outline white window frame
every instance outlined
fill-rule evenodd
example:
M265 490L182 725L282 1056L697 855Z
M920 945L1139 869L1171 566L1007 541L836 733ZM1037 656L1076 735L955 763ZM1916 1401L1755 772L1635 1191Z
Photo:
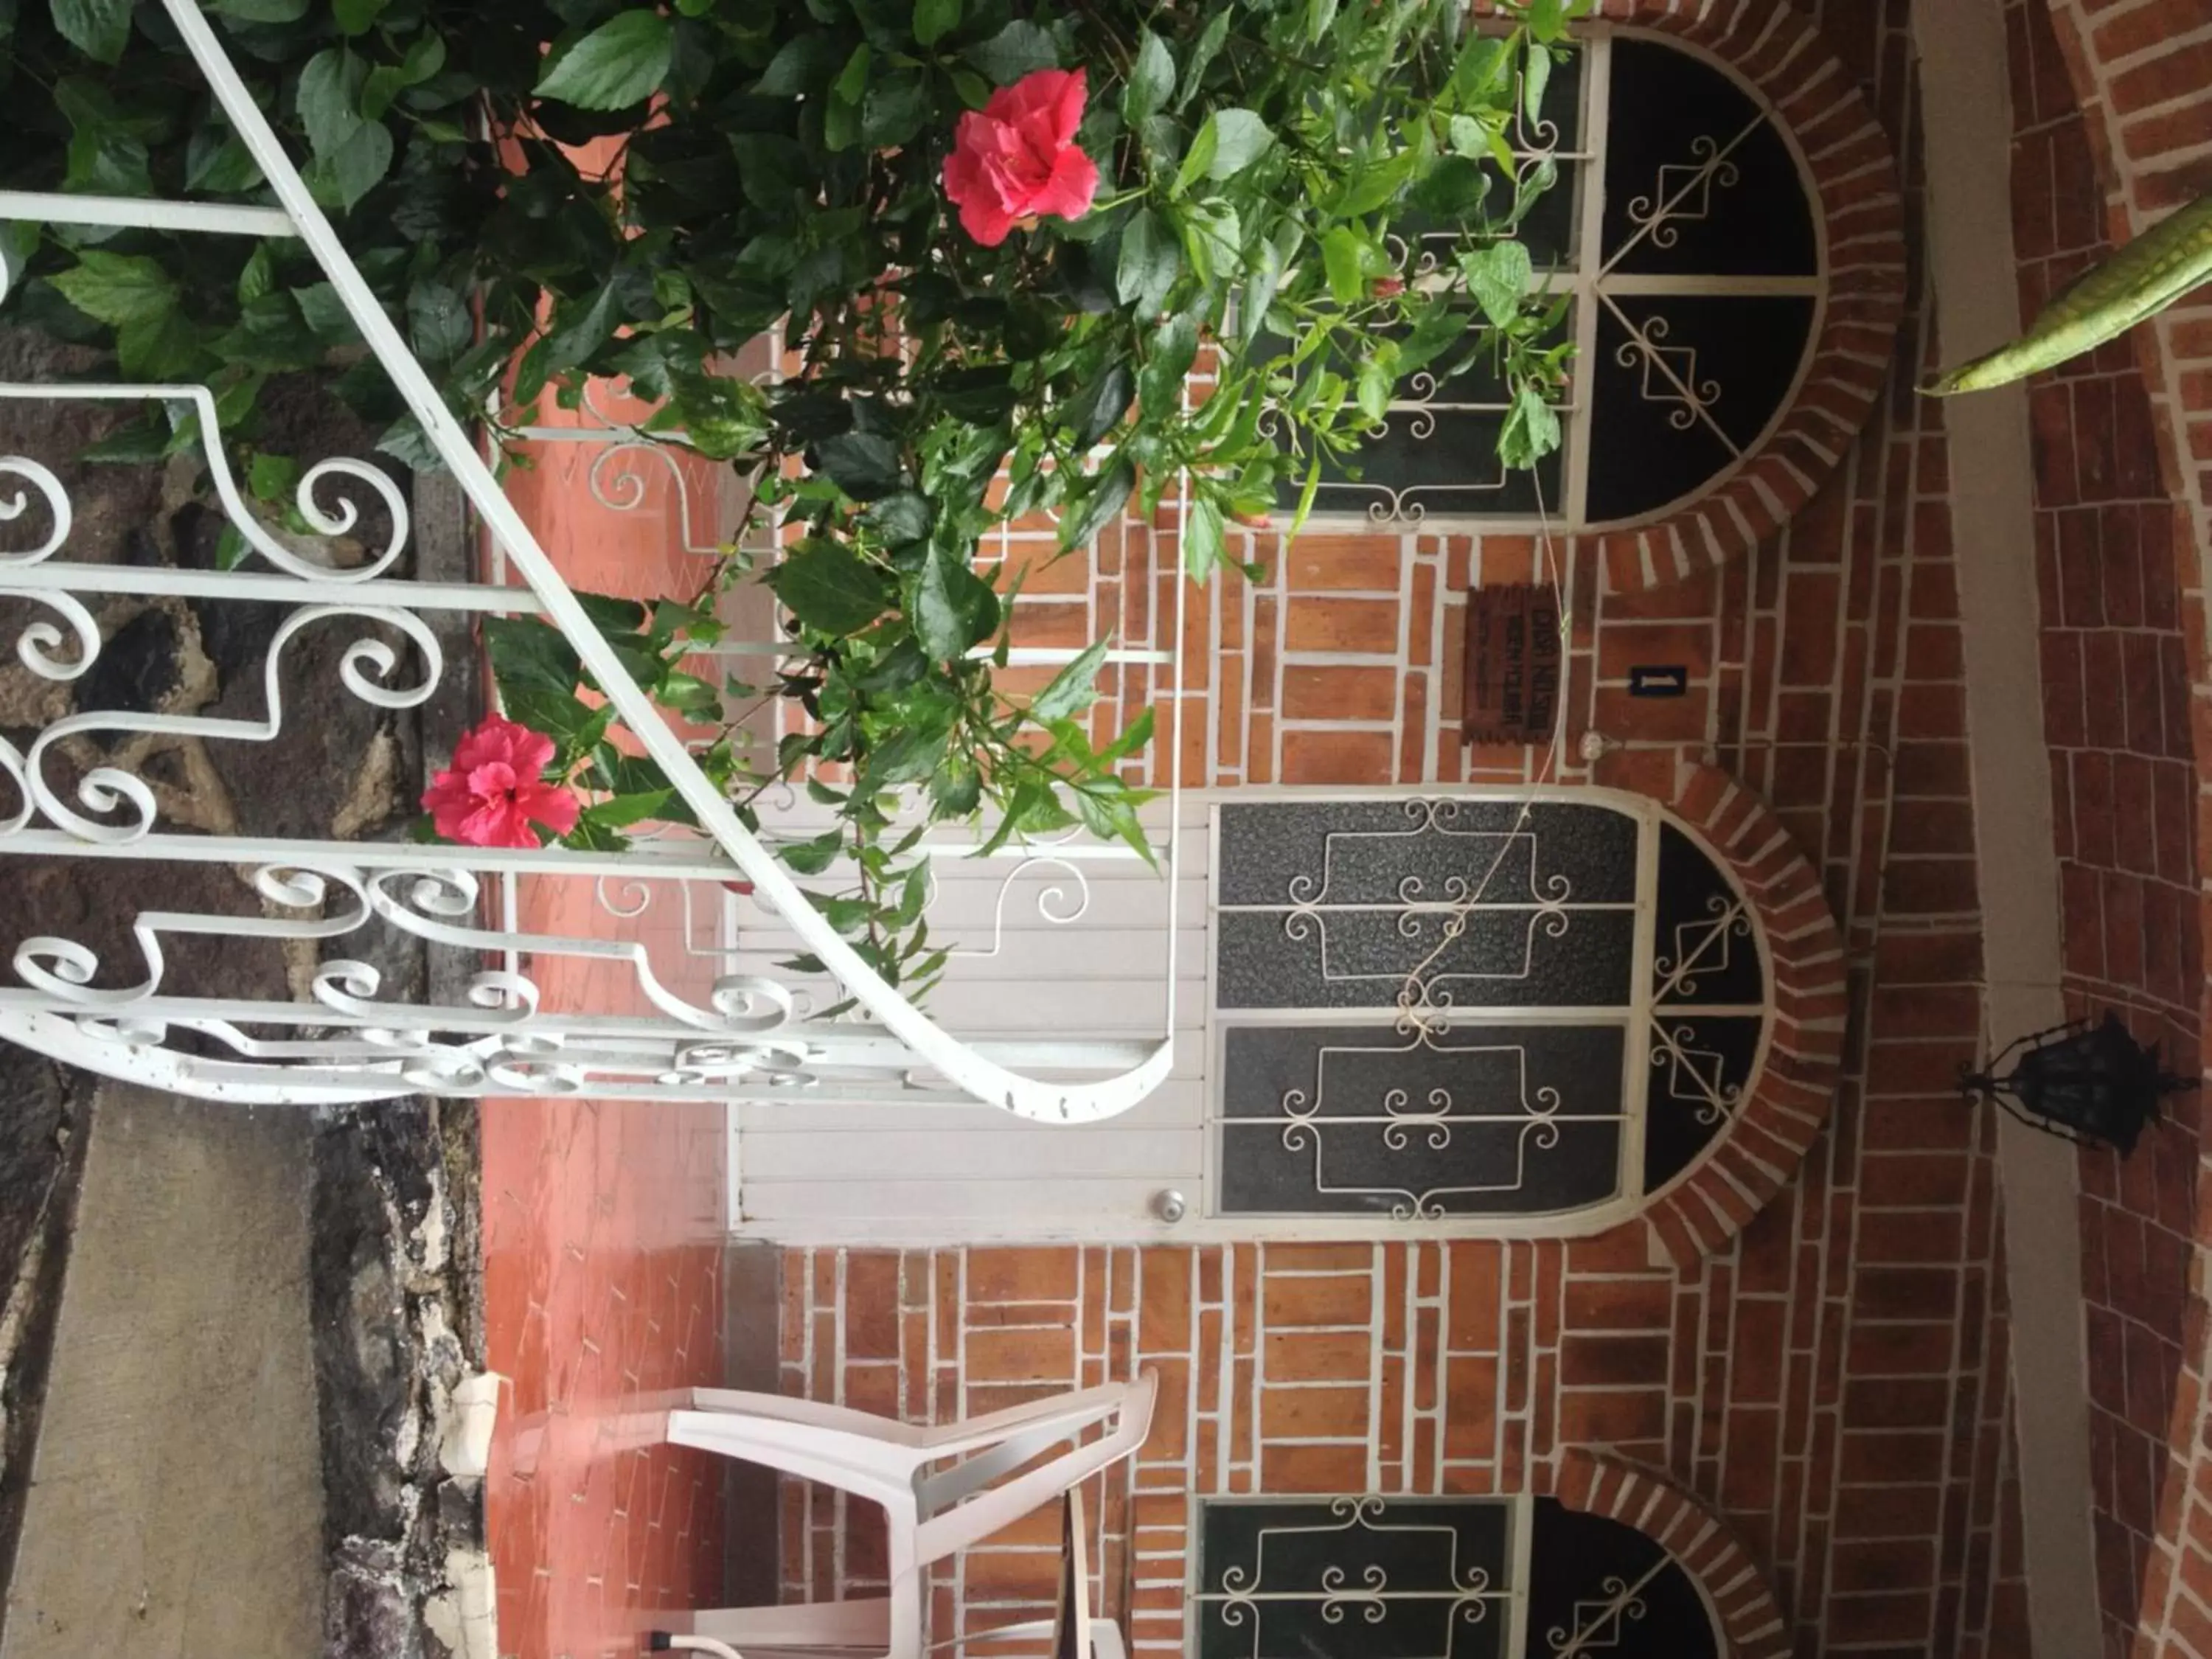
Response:
M1591 23L1577 27L1574 42L1583 60L1579 145L1573 151L1545 148L1542 131L1557 125L1540 119L1534 133L1517 113L1516 156L1530 163L1546 158L1576 164L1573 264L1545 272L1547 295L1573 296L1576 351L1565 397L1556 406L1562 417L1564 501L1547 504L1543 514L1440 511L1419 500L1393 511L1389 486L1362 483L1333 488L1371 494L1371 501L1332 507L1325 483L1310 522L1339 531L1356 525L1370 532L1475 534L1627 530L1668 520L1725 485L1770 443L1804 388L1825 324L1832 261L1818 184L1798 138L1767 94L1725 59L1675 34L1621 25ZM1794 162L1810 210L1817 267L1814 276L1678 276L1608 274L1621 257L1671 216L1668 210L1698 186L1696 179L1661 205L1648 225L1610 260L1600 264L1613 41L1623 39L1651 41L1697 59L1723 75L1753 103L1759 118L1727 139L1699 167L1698 178L1710 177L1755 131L1771 126ZM1729 465L1662 506L1631 518L1591 523L1587 514L1594 402L1580 366L1595 362L1601 310L1608 308L1635 340L1644 337L1607 297L1612 293L1632 298L1726 295L1809 297L1814 302L1805 347L1787 392L1755 441L1741 449L1721 436L1735 457ZM1506 404L1448 404L1427 397L1393 400L1389 412L1414 422L1434 410L1504 414ZM1502 463L1488 453L1482 482L1419 488L1421 495L1503 489ZM1647 357L1673 384L1674 399L1703 414L1701 398L1670 367L1662 350ZM1431 272L1415 278L1425 288L1449 287L1451 276Z
M1350 1494L1279 1493L1190 1494L1186 1521L1184 1567L1180 1583L1186 1607L1183 1651L1187 1659L1199 1659L1203 1606L1226 1597L1200 1597L1204 1577L1204 1521L1209 1506L1301 1504L1319 1506L1407 1503L1500 1509L1506 1511L1510 1579L1504 1590L1489 1600L1504 1604L1508 1617L1500 1659L1522 1659L1528 1647L1528 1598L1532 1564L1535 1494L1465 1494L1409 1492ZM1629 1600L1667 1565L1674 1566L1692 1587L1713 1634L1717 1652L1728 1653L1731 1644L1706 1583L1658 1540L1644 1534L1662 1552L1661 1563L1634 1586L1624 1586L1620 1599ZM1161 1585L1164 1581L1149 1579L1139 1555L1133 1577L1139 1589ZM1347 1586L1345 1601L1354 1603L1370 1599L1361 1586ZM1595 1643L1572 1647L1574 1655L1597 1654L1603 1648ZM1348 1630L1359 1614L1347 1607L1343 1622ZM1608 1517L1637 1531L1632 1522Z
M1651 983L1656 954L1659 830L1667 824L1685 836L1707 857L1742 908L1766 995L1761 1005L1681 1005L1686 1016L1761 1018L1762 1029L1736 1104L1740 1112L1755 1092L1768 1061L1774 1031L1771 948L1759 915L1727 861L1697 829L1647 796L1597 787L1576 786L1329 787L1259 786L1217 795L1209 804L1206 943L1206 1124L1202 1142L1204 1211L1175 1230L1177 1238L1373 1243L1439 1238L1565 1238L1594 1236L1628 1221L1692 1176L1711 1154L1711 1146L1662 1187L1648 1192L1643 1187L1644 1132L1651 1073L1650 1033L1656 1005ZM1581 1209L1547 1213L1464 1214L1399 1218L1382 1212L1224 1212L1221 1206L1228 1030L1256 1026L1368 1025L1382 1035L1395 1031L1395 1008L1221 1009L1218 981L1220 834L1223 807L1325 802L1391 802L1431 799L1602 807L1638 821L1638 836L1634 957L1626 1014L1620 1169L1613 1198ZM1607 1024L1615 1011L1546 1006L1480 1008L1461 1006L1450 1015L1455 1026ZM1713 1136L1714 1146L1729 1132L1724 1123Z

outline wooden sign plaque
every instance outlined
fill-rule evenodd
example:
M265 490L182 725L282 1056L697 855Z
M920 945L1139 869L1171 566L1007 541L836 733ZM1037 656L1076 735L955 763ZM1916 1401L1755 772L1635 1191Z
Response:
M1469 592L1467 611L1463 739L1470 744L1531 744L1548 742L1555 728L1564 667L1560 606L1556 589L1547 585L1479 586Z

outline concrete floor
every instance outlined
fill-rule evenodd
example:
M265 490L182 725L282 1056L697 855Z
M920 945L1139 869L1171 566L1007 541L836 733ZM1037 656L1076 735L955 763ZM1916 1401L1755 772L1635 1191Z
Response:
M111 1085L94 1109L76 1238L64 1283L46 1413L36 1452L0 1659L73 1659L88 1653L128 1653L137 1659L297 1659L320 1649L324 1588L323 1499L309 1332L307 1134L302 1119L190 1103Z

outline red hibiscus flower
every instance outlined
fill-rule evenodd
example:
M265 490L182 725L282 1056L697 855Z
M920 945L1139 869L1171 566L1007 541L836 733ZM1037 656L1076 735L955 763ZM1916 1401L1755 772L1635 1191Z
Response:
M536 848L543 843L532 823L542 824L557 837L574 829L581 809L576 796L565 787L543 781L542 774L556 752L551 738L494 714L461 738L455 750L453 767L437 774L420 804L432 813L436 833L446 839L478 847Z
M954 149L945 162L943 177L946 197L958 207L962 226L980 245L997 246L1017 222L1048 213L1070 221L1082 216L1091 204L1099 181L1097 165L1074 142L1087 94L1085 72L1042 69L993 94L983 111L963 112L957 125Z

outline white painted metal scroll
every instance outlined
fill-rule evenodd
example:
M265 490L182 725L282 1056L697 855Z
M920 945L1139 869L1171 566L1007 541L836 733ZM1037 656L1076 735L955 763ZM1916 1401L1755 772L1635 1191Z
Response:
M1136 1106L1166 1077L1171 1060L1176 930L1160 930L1168 1018L1158 1034L1083 1036L1068 1022L1040 1034L969 1042L944 1028L870 969L818 913L763 839L748 831L595 628L364 282L192 0L163 0L177 28L277 198L276 209L0 192L0 219L301 239L463 490L519 586L410 580L398 572L408 532L408 503L382 471L356 461L327 460L305 473L294 505L314 538L344 537L368 520L382 532L365 560L338 568L262 527L224 469L220 441L204 445L218 504L251 550L246 564L229 572L71 562L72 503L52 467L31 456L0 457L0 596L46 614L21 629L15 655L37 679L64 686L85 675L104 649L100 614L119 596L289 605L268 649L261 717L77 712L54 718L21 750L0 738L0 854L232 866L249 875L258 910L244 915L146 909L128 922L141 963L103 963L81 942L49 936L23 940L0 992L0 1035L93 1069L201 1097L264 1102L337 1102L422 1091L827 1101L979 1102L1038 1122L1094 1122ZM280 666L289 645L309 629L351 629L337 672L349 695L384 709L421 707L454 672L426 617L536 613L555 624L704 828L702 839L645 842L621 855L179 834L164 822L159 790L111 756L58 787L46 763L84 738L268 742L285 718ZM291 1002L199 996L168 982L163 943L190 936L280 940L309 953L305 994ZM380 928L468 963L465 995L434 1007L382 998L380 971L331 944ZM824 990L738 962L733 883L809 956L853 1013L823 1018ZM188 406L214 440L216 409L204 386L0 385L0 399L100 399ZM581 926L532 932L511 902L516 878L583 884L593 903ZM638 447L609 434L605 503L619 509ZM545 994L546 965L566 969L562 985L605 988L604 1004ZM667 926L628 937L605 923L643 917L658 904ZM1056 858L1134 856L1102 848L1054 850ZM1170 678L1170 654L1131 653Z

